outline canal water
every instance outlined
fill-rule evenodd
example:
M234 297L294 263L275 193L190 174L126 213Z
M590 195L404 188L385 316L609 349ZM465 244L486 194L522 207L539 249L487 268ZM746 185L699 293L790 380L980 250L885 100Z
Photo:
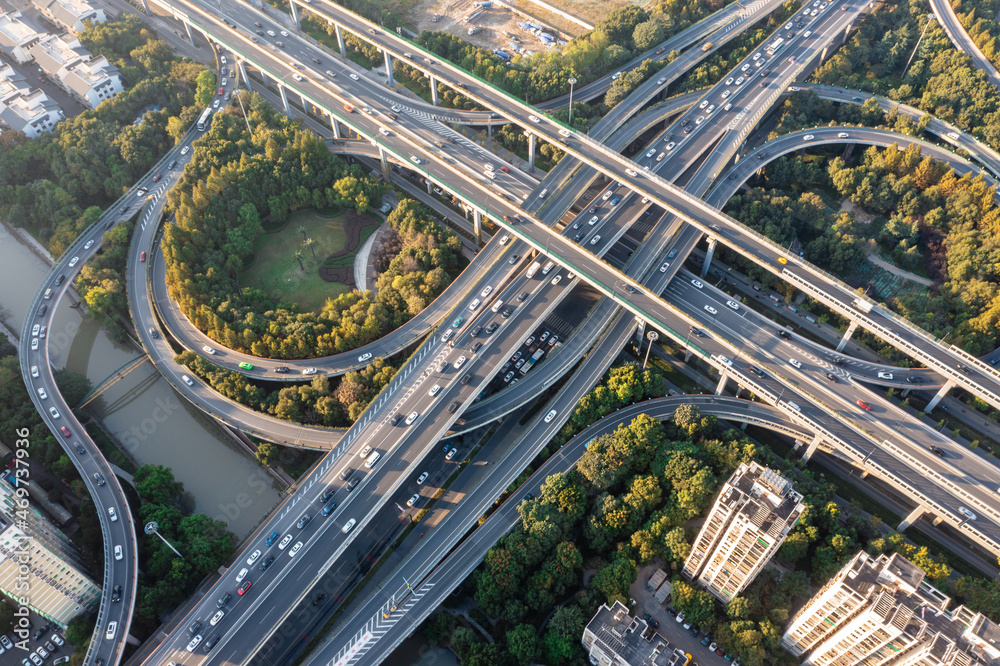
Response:
M109 389L93 406L95 412L138 464L160 464L171 468L176 478L183 483L196 511L224 521L239 538L244 537L279 499L280 491L270 476L203 415L179 396L149 363L145 363ZM139 355L134 348L113 341L100 325L80 310L71 308L65 297L54 316L47 336L52 364L87 376L96 386L112 373ZM48 265L0 224L0 307L9 328L19 332L37 287L48 273Z

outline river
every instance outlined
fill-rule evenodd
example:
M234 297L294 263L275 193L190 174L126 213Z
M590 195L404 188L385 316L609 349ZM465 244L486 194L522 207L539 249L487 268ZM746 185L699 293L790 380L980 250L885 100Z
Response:
M94 406L109 431L115 434L138 464L160 464L171 468L177 480L183 483L195 510L224 521L239 538L243 538L279 500L280 490L271 477L202 414L178 395L150 364L146 362L102 395ZM112 340L100 325L80 310L69 307L68 299L64 298L53 318L48 337L50 356L53 364L86 375L95 386L116 370L139 355L135 349ZM0 307L4 309L7 326L19 332L36 289L48 272L48 265L0 224Z

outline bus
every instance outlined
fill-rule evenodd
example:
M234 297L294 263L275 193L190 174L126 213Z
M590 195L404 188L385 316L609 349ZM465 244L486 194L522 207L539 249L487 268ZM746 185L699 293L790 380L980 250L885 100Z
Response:
M207 127L208 120L212 112L212 107L208 107L203 110L197 122L197 129L200 131L205 131Z
M766 48L766 52L769 56L773 56L777 50L781 48L784 43L784 39L779 37L771 44Z

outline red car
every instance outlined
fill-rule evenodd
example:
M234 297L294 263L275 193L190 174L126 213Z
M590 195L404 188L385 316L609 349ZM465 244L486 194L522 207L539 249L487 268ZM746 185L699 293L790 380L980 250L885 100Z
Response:
M153 182L158 182L162 177L162 173L158 173L152 178Z
M64 437L70 437L71 433L69 429L65 426L60 426L60 431Z
M139 256L139 261L141 262L145 262L146 258L146 252L144 251L142 251Z
M224 95L225 91L223 87L219 87L217 91L217 95L220 96Z
M251 585L252 584L250 580L247 580L237 589L238 595L243 596L246 592L246 591L250 589Z
M862 400L859 399L857 402L858 406L865 410L870 411L872 410L871 406Z
M510 173L510 171L509 167L505 166L501 166L500 169L502 172L506 173Z

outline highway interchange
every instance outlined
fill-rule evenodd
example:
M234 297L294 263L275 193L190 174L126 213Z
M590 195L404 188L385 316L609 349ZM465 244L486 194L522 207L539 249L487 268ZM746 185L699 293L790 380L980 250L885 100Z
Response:
M454 420L470 406L481 388L505 364L513 351L522 346L521 342L537 331L537 322L543 320L575 283L567 274L567 269L557 267L550 274L528 278L521 274L527 262L525 245L522 241L510 240L504 246L497 242L492 243L478 256L486 258L476 264L477 271L467 271L468 275L461 278L464 289L455 289L454 294L474 293L487 282L501 283L510 282L505 291L499 289L490 298L505 300L508 304L514 296L530 286L530 295L509 320L501 322L503 334L485 338L483 347L460 368L455 368L454 364L467 348L470 355L473 338L470 334L473 321L482 321L485 326L488 319L497 319L486 308L490 302L483 303L477 312L469 314L466 321L456 328L457 332L451 342L454 347L442 341L441 336L450 329L455 317L464 312L465 300L457 305L450 303L450 298L434 304L439 308L434 315L422 320L420 325L428 328L433 321L443 321L437 331L429 337L406 365L394 382L374 404L365 417L342 437L333 451L302 485L299 492L292 498L266 523L259 530L240 557L248 556L251 549L264 549L259 542L274 530L283 535L293 535L292 543L298 543L297 538L303 543L301 552L296 550L297 557L291 557L286 561L281 556L267 573L266 582L257 581L251 573L248 577L256 583L245 598L239 600L242 604L237 618L230 614L226 622L228 626L224 635L208 661L218 659L240 661L249 649L257 645L261 627L278 625L277 620L284 610L292 606L294 601L306 594L298 587L292 586L284 587L278 584L283 580L291 580L291 576L298 574L296 581L330 565L339 554L344 553L354 535L363 533L365 518L373 514L378 505L389 500L395 491L413 485L413 479L407 479L407 475L421 459L434 449L441 436L450 429ZM576 271L603 292L606 298L597 308L603 307L609 322L617 309L612 305L627 306L633 313L637 311L656 328L670 328L670 323L679 331L685 330L689 320L700 324L698 317L704 318L704 314L697 312L697 307L716 303L722 307L721 314L709 328L716 332L721 330L724 334L717 338L713 336L707 341L700 341L708 358L718 358L722 352L733 353L733 344L739 343L741 349L752 346L757 357L765 359L762 364L783 365L787 367L787 359L783 359L784 351L780 345L792 346L795 352L808 359L806 365L816 365L805 370L808 377L807 395L824 394L822 402L848 408L851 403L856 401L857 387L852 385L846 376L828 364L829 351L797 346L795 341L783 341L773 334L761 337L760 333L769 329L758 322L752 325L745 309L738 315L725 303L726 299L710 289L698 288L690 281L695 278L689 276L672 282L668 292L670 304L660 301L658 297L682 262L683 257L702 235L690 227L684 226L666 216L657 223L662 230L669 229L670 233L659 235L660 240L673 239L671 243L661 242L658 249L662 250L672 245L675 249L685 248L668 276L665 271L658 275L654 272L652 276L654 285L648 294L640 287L641 277L656 261L657 253L644 247L632 257L631 270L626 266L625 273L608 267L595 258L612 249L614 242L626 234L636 218L649 208L636 202L643 193L665 208L681 214L687 222L695 221L696 215L689 210L702 211L697 205L690 209L683 207L670 198L678 193L650 175L650 183L656 186L648 191L639 191L625 198L620 207L597 227L587 231L581 240L589 245L594 238L603 235L603 243L600 239L591 246L601 245L595 256L580 252L569 238L575 236L569 224L564 228L561 235L554 234L549 227L533 219L526 225L507 225L511 236L517 235L538 249L548 249L552 256L574 257L572 261L562 261L569 266L579 266ZM430 164L420 166L430 170L430 176L437 182L448 185L451 190L463 191L471 202L475 202L484 196L484 188L488 196L498 193L505 194L510 201L523 199L535 188L535 181L517 172L513 172L509 178L500 178L501 182L488 184L486 189L467 172L460 175L460 180L456 181L454 176L454 165L460 164L475 165L470 171L474 174L481 168L482 152L473 146L460 145L460 148L479 153L467 158L460 150L450 148L447 154L441 161L453 166L435 170L437 159ZM163 263L138 261L139 252L153 252L156 223L144 224L154 216L148 214L143 217L142 232L136 234L138 241L132 245L134 251L130 257L128 272L130 284L130 304L134 305L133 315L137 320L154 324L148 328L158 329L156 318L149 306L148 289L155 289L155 284L159 282L159 275L150 276L147 266L160 267ZM800 60L807 60L813 55L812 48L800 42L796 45L789 45L782 54L781 63L773 63L774 76L765 83L761 74L764 92L755 91L756 96L744 91L745 96L753 98L747 106L747 117L755 117L750 112L750 107L759 106L763 109L772 102L775 95L783 94L786 86L801 72L801 62L796 66L783 66L786 56L800 56ZM677 148L669 161L678 174L693 164L722 136L726 141L737 128L710 122L704 125L705 130L699 133L697 140L688 141ZM127 566L121 566L111 573L114 580L126 582L131 593L128 598L134 595L134 558L134 532L130 520L104 521L106 543L127 542L130 535L133 546L129 550L132 557L126 558L133 566L129 571ZM439 135L447 136L447 132L442 132L443 125L429 116L421 116L411 127L407 127L408 135L404 140L412 150L416 145L413 141L426 141L425 145L421 146L422 154L432 154L439 152L430 147ZM889 429L885 416L876 418L876 413L890 412L890 407L878 402L878 398L872 398L878 411L852 414L850 420L864 422L863 427L891 440L893 432L899 432L900 424L907 422L902 417L895 427ZM123 497L119 498L121 491L116 481L102 486L95 486L90 489L100 509L115 508L119 515L128 516L128 509ZM555 432L568 415L574 402L569 402L562 406L552 407L558 416L544 420L552 411L542 411L536 420L540 430L532 441L533 445L543 444L549 438L545 431ZM982 483L996 487L1000 482L995 470L985 467L978 460L965 461L961 450L955 451L951 448L947 449L949 459L955 454L955 461L949 460L949 465L964 465L963 472L968 473L966 468L972 468L974 474L980 474ZM334 525L343 530L356 506L362 515L354 518L353 529L347 532L347 537L337 537L331 531L331 538L340 539L340 544L330 557L328 552L318 553L311 547L322 539L325 532L330 531ZM368 98L373 106L386 100L385 91L361 76L359 80L360 90L351 86L350 94L355 97ZM590 153L596 148L578 137L570 135L564 145L580 144L575 146L578 157L596 171L608 169L594 160ZM616 341L620 349L622 337L629 337L634 326L629 317L618 315L615 325L600 341L605 344L610 340ZM914 468L929 471L941 465L940 457L931 455L920 447L914 447L906 454L911 456ZM381 453L383 458L369 471L364 471L355 456L346 454L349 448L352 454L360 450L362 443ZM174 632L157 650L157 654L183 653L188 638L179 630ZM838 32L852 20L854 12L830 12L818 20L817 27L824 20L829 20L831 32ZM103 621L114 617L120 617L119 624L124 627L128 626L132 603L125 612L125 603L116 606L121 612L109 616L106 611L108 605L107 594L102 603L98 632L102 631ZM99 243L104 224L115 217L120 209L117 204L100 224L79 239L71 250L75 250L89 241L95 240ZM334 497L339 505L328 518L319 516L319 496L327 487L334 490ZM99 469L102 464L107 465L99 455L92 455L85 460L85 454L77 454L73 451L70 456L83 472L92 467ZM420 429L401 428L389 421L394 414L404 415L416 412ZM351 467L357 476L363 475L363 480L352 492L348 492L340 477L345 467ZM333 371L340 372L357 366L351 363L350 358L357 358L365 352L357 351L342 355L331 364ZM103 658L108 661L116 661L120 657L117 648L125 631L113 640L114 646L105 654L96 654L102 650L97 648L88 659ZM71 280L72 274L66 267L73 252L67 252L60 263L53 271L53 277L61 271L68 271L68 278L52 305L53 309ZM189 617L194 618L196 613L211 613L200 619L204 620L215 611L215 600L208 595ZM151 182L137 183L153 188L154 195L162 193L167 185L175 181L177 172L171 172L164 181L156 183ZM228 586L235 590L233 580L241 567L238 560L229 572L213 590ZM692 180L696 189L706 189L714 174L699 170L700 178L696 175ZM47 384L54 399L59 399L49 371L47 379L42 371L40 378L26 377L29 388L33 387L29 378ZM172 364L172 352L166 347L158 356L157 366L163 371ZM816 379L823 371L834 370L844 381L824 384ZM812 415L813 406L802 405L804 416L828 421L829 414L818 408ZM158 332L153 336L144 324L139 329L147 348L155 346L152 341L162 339ZM471 83L461 85L467 91L474 94L493 93L470 78ZM74 433L83 431L70 414L68 405L59 405ZM995 515L992 507L988 505L993 499L988 492L978 497L982 511ZM977 526L996 538L995 523L990 520L979 520ZM924 345L921 350L926 354L936 354L940 357L947 357L948 350L942 350L930 345ZM391 347L388 342L378 341L384 346L375 348L379 355L407 346L393 342L397 347ZM930 371L922 371L927 385L940 384L940 376ZM22 367L28 371L34 361L39 361L45 347L41 352L31 357L22 357ZM524 210L539 210L542 197L535 196L524 205ZM183 371L175 366L167 370L176 386L182 383L179 376ZM991 382L993 378L976 365L974 377L977 382L984 378ZM268 547L278 555L283 555L286 547L290 553L295 546L286 544L285 548L279 548L277 543ZM312 519L299 530L295 525L299 522L304 511L310 513ZM775 381L770 382L776 394L787 389L787 384ZM406 334L412 336L410 344L422 335L415 324ZM938 499L946 504L955 502L947 491L942 490ZM916 440L926 439L928 433L918 429L909 434ZM752 249L761 257L769 249L765 242ZM712 101L722 88L718 86L704 96L706 101ZM405 148L397 148L395 157L400 161L406 162ZM84 434L79 439L96 454L96 448ZM176 319L173 323L180 331L170 327L172 335L183 331L182 322ZM503 202L495 201L489 206L493 211L505 209ZM691 109L687 115L688 120L702 115L700 109ZM517 109L518 113L510 113L510 108L516 108L518 104L513 104L499 112L508 111L509 117L516 118L521 110ZM27 323L23 338L25 342L22 348L22 355L27 347L27 341L30 336ZM515 253L520 255L520 261L509 263L503 260ZM40 404L40 400L31 392L40 412L45 413L47 405ZM218 402L217 397L209 391L210 395L200 395L201 399ZM452 412L446 411L443 406L459 402L459 407ZM293 36L289 41L303 49L302 55L309 51L306 46L300 45ZM100 247L91 245L90 252L79 255L84 260ZM621 287L636 289L636 293L623 296ZM516 461L505 468L507 473L517 472ZM739 371L740 362L739 355L734 354L736 365L733 369L734 374ZM443 387L432 396L428 394L430 387L437 385ZM719 163L712 170L720 169L728 158L727 154L725 159L715 158ZM208 391L196 381L192 392ZM735 229L734 238L745 239L745 234L739 229ZM102 492L111 495L103 505L99 502ZM548 203L555 211L559 208L554 196ZM302 436L289 431L289 439L301 440ZM727 240L721 229L713 229L717 236ZM591 385L605 370L601 369L587 386ZM464 379L464 373L472 375L467 383L456 380ZM580 336L580 340L586 340L592 337L591 332ZM679 197L680 204L689 204L689 198ZM797 264L808 271L812 269L794 260L791 265ZM126 202L135 194L131 191L122 199ZM887 319L882 325L896 325L895 321ZM914 477L910 481L919 485L923 479ZM711 219L724 220L727 219L712 213ZM310 433L317 440L322 440L322 434ZM556 275L562 278L562 284L553 282ZM363 20L352 17L353 22L364 25ZM749 81L742 91L753 90ZM57 421L53 420L50 425L56 433ZM550 120L543 120L535 125L551 124ZM121 528L125 534L115 534L113 530ZM84 473L84 478L89 481L93 474ZM508 207L512 215L519 213L516 209ZM133 294L146 294L146 299L141 296L134 299ZM802 381L797 377L790 380L793 384ZM724 98L718 97L718 106L722 105ZM857 438L855 432L843 436ZM109 471L104 473L104 477L114 477ZM449 67L445 74L456 74ZM272 425L268 423L262 427L266 431ZM361 128L371 133L372 126ZM881 143L876 138L866 143ZM616 127L623 122L623 118L614 123ZM48 368L48 363L41 363L46 372ZM147 285L148 279L153 279L153 286ZM965 452L964 458L976 457ZM240 12L236 11L227 15L233 17ZM722 339L731 334L734 340ZM655 162L650 165L652 173L655 169ZM338 83L343 83L343 77L337 77ZM183 663L194 663L189 657ZM737 100L739 91L730 99ZM39 306L42 291L35 305ZM494 101L490 106L497 108L498 104ZM728 225L725 232L734 231ZM265 609L263 601L266 597L268 601ZM685 307L696 311L684 312ZM914 428L913 424L907 423L907 428ZM473 90L472 85L478 86L480 90ZM164 303L160 301L160 309L164 309ZM947 486L947 481L942 481L942 487ZM344 94L344 90L337 90L338 94ZM597 149L598 153L605 154L602 149ZM871 452L867 456L879 457ZM245 413L234 420L246 417ZM334 66L343 67L339 61ZM663 139L663 145L667 144L669 140ZM497 158L485 157L495 162ZM700 230L706 230L703 222ZM226 603L236 605L235 600ZM844 427L850 430L850 426L845 423ZM954 371L950 378L956 379ZM549 134L549 139L558 140ZM186 144L193 138L189 135ZM183 146L179 146L174 150L179 151ZM335 104L325 108L336 108ZM657 245L649 242L648 247ZM338 18L343 21L342 12ZM627 194L622 188L621 195ZM564 207L569 208L570 200ZM590 217L582 213L580 217ZM626 279L626 274L634 277ZM715 206L723 205L716 201ZM295 428L294 424L285 424ZM357 359L356 364L363 363ZM836 290L837 284L831 287ZM682 311L676 310L679 305ZM899 331L897 326L892 330ZM623 162L614 166L622 166ZM266 558L266 554L258 557ZM593 373L593 368L587 368ZM261 586L265 588L262 594ZM564 162L569 163L568 157ZM600 364L594 363L595 368ZM892 463L887 459L886 464ZM695 294L692 289L698 290Z

